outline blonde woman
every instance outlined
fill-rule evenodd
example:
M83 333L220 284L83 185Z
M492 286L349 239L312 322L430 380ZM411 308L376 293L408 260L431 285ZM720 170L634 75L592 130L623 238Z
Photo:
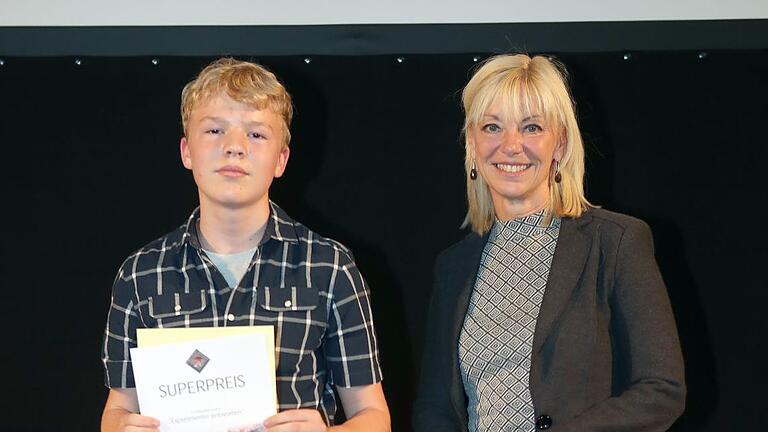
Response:
M584 151L563 66L544 56L502 55L483 62L463 91L468 209L465 225L473 230L466 238L443 252L437 259L420 386L415 409L416 431L629 431L663 431L683 412L685 396L684 369L675 323L666 290L655 261L650 227L638 219L593 207L583 193Z

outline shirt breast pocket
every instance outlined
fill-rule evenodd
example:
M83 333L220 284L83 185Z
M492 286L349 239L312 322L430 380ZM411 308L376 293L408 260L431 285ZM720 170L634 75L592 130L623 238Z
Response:
M321 305L321 297L317 288L302 286L292 286L282 287L262 286L257 289L258 314L266 318L278 328L276 343L284 348L291 348L292 350L317 349L321 346L327 325L326 320L326 308ZM290 360L283 358L281 362L281 366L292 364Z
M264 286L257 289L258 302L261 308L267 311L276 312L296 312L313 311L317 309L319 297L318 290L316 289L304 286L276 287Z
M160 295L152 296L148 298L148 313L156 322L158 327L179 326L189 322L192 317L206 309L208 300L208 295L206 291L202 290L188 293L183 293L176 292Z

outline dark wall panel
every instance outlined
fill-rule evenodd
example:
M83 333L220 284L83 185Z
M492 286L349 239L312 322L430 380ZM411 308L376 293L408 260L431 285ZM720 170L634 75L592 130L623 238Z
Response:
M108 27L0 27L0 56L56 56L63 55L108 56L172 55L179 56L201 56L227 54L238 55L355 55L403 54L439 54L501 52L512 50L574 52L609 52L623 50L688 50L763 49L768 46L768 19L741 19L734 20L626 21L453 24L391 24L232 26L130 26Z
M211 58L195 57L136 57L81 57L79 66L73 57L5 57L0 70L0 134L4 215L2 316L6 347L3 356L8 406L0 431L96 431L105 395L99 353L112 280L120 263L132 251L182 223L197 203L194 182L178 161L178 141L181 135L178 107L180 88ZM752 428L762 419L761 359L754 351L763 337L766 288L761 269L768 256L765 231L760 223L766 210L762 165L768 156L763 123L768 114L768 50L710 51L704 57L695 51L636 51L626 60L623 51L599 53L559 53L569 67L588 152L587 191L592 203L645 218L654 230L660 267L668 284L683 343L690 391L686 412L674 431L713 431ZM287 172L273 187L272 196L287 212L322 234L350 245L373 293L376 324L380 339L387 397L392 411L395 431L407 431L431 281L431 269L435 254L464 235L458 228L465 212L459 98L477 53L394 56L314 56L308 64L303 56L259 57L284 80L295 99L292 152Z

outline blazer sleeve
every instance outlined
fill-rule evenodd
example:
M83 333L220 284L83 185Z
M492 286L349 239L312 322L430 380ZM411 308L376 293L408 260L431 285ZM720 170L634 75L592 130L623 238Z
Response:
M633 219L626 227L619 243L615 264L613 291L610 299L612 318L611 330L614 342L617 346L618 359L626 373L627 387L622 393L598 403L570 421L554 426L552 431L666 431L683 411L685 402L684 366L674 318L663 280L655 260L653 242L650 229L644 222Z
M452 346L446 331L451 325L450 321L454 319L454 310L449 306L455 304L455 299L446 298L445 287L441 277L446 274L441 270L446 268L445 258L442 254L437 260L434 269L433 286L427 320L423 349L421 370L416 400L414 406L413 426L415 432L459 432L458 421L451 401L450 390L450 385L452 378L452 357L457 355L456 348Z

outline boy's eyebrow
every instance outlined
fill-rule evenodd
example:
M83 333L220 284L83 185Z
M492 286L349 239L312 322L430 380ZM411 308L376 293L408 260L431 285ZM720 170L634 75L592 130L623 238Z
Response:
M204 116L199 120L202 121L208 120L221 123L230 123L226 118L214 116ZM260 126L268 127L271 131L272 127L269 123L264 122L253 121L245 123L248 127Z
M251 122L244 123L249 127L260 126L266 127L271 130L273 128L272 127L269 123L265 122L251 121Z
M228 123L228 122L225 118L213 116L205 116L201 118L200 117L200 121L211 120L211 121Z

